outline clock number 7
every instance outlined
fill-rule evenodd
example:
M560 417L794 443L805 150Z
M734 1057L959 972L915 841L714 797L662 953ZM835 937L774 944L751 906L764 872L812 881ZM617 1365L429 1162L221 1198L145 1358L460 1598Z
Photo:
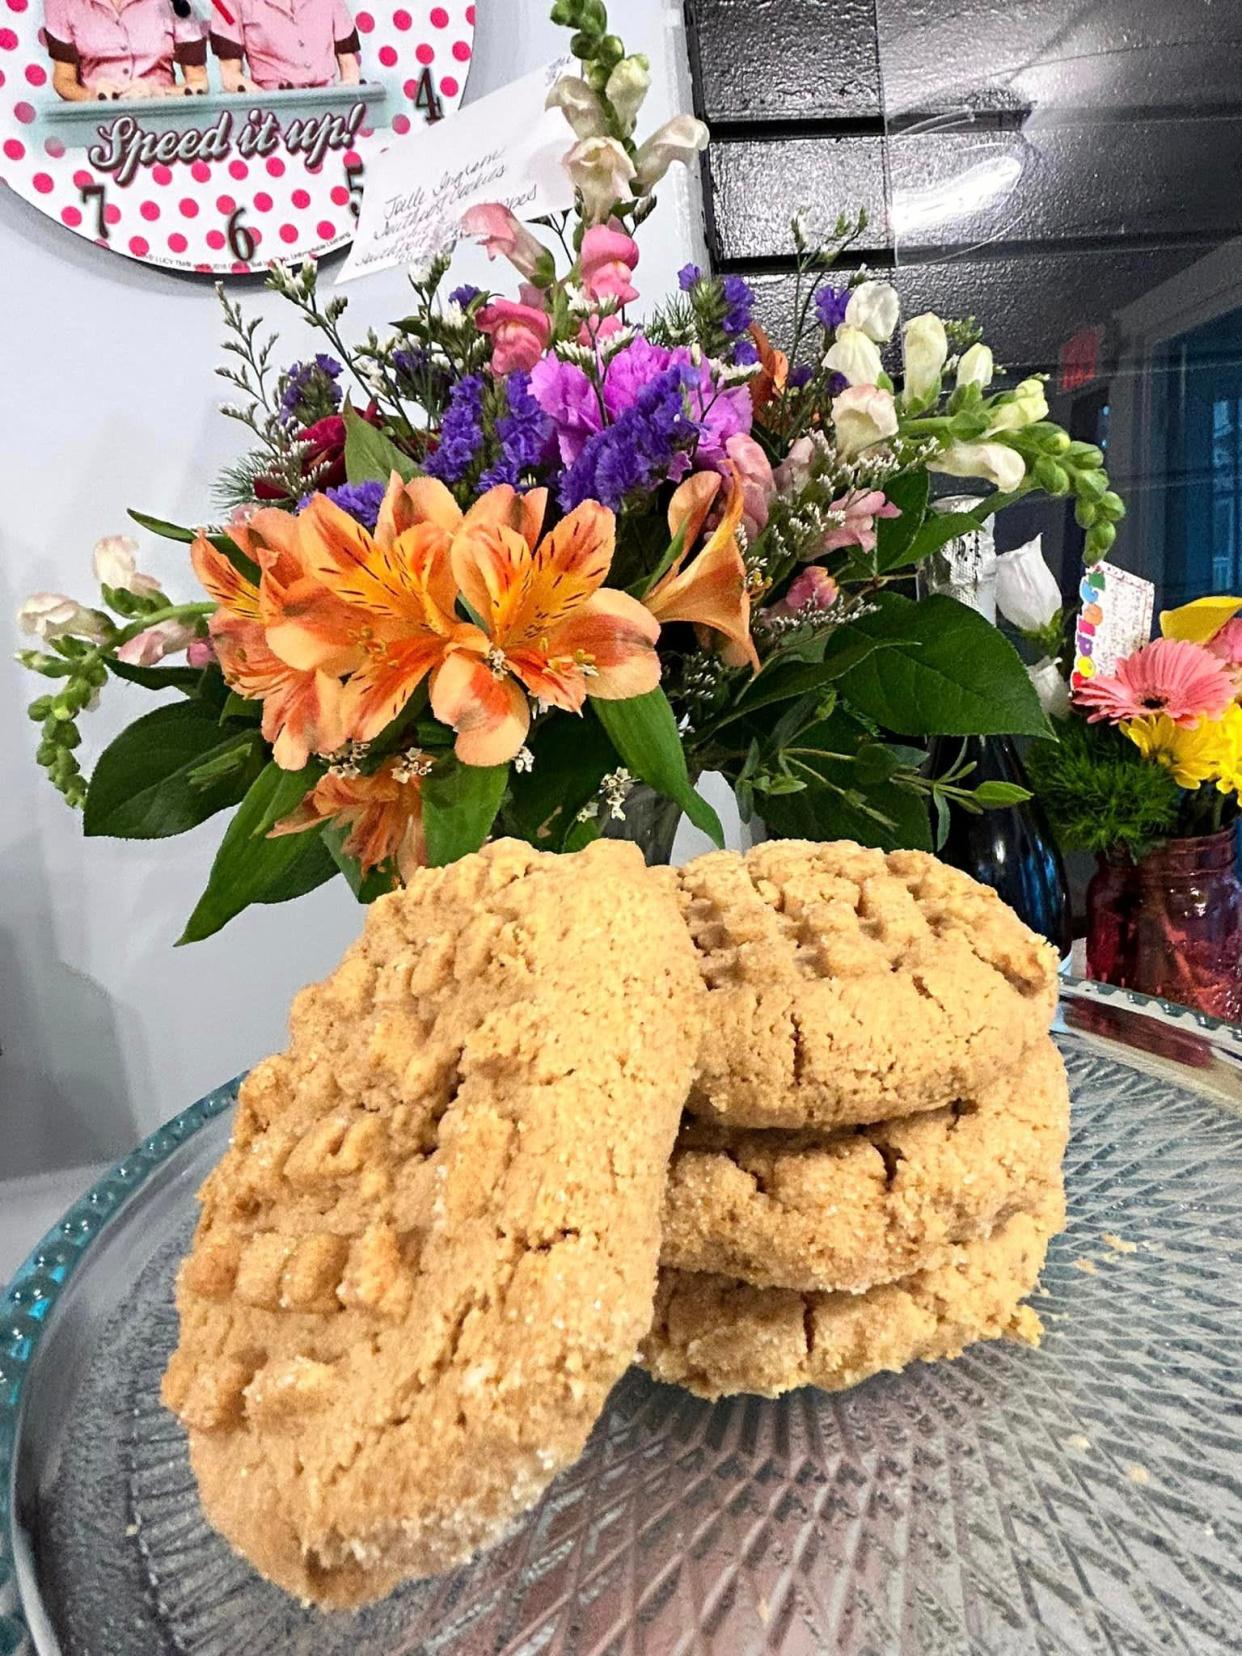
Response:
M360 160L348 162L344 168L349 190L349 210L355 219L359 218L363 194L363 182L364 164Z
M92 199L95 201L96 215L96 234L98 238L105 241L110 240L110 233L105 211L106 201L106 190L104 184L92 184L80 187L80 198L85 204Z

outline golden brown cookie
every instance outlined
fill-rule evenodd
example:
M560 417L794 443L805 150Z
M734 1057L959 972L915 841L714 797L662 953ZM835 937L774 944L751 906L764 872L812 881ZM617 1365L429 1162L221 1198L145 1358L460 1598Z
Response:
M1064 1202L1058 1191L1038 1214L1014 1214L988 1238L951 1246L942 1264L862 1293L805 1293L746 1285L721 1276L661 1270L653 1325L641 1348L641 1362L656 1378L677 1384L705 1398L748 1392L771 1397L805 1385L840 1391L880 1371L899 1371L913 1361L955 1357L973 1342L1006 1336L1037 1345L1042 1329L1034 1311L1019 1302L1035 1287L1050 1238L1064 1225Z
M744 857L728 852L706 854L679 871L682 902L709 991L706 1036L688 1106L693 1113L742 1126L822 1129L849 1123L872 1123L940 1106L977 1093L1047 1031L1056 1005L1056 952L1020 922L994 892L924 853L868 851L850 842L773 841L754 848Z
M164 1399L189 1428L191 1457L208 1518L262 1573L296 1595L328 1605L352 1605L384 1594L401 1578L447 1570L499 1536L578 1452L651 1319L664 1174L699 1039L700 988L691 945L668 887L648 879L636 847L606 840L575 857L554 857L506 840L445 869L422 871L407 889L372 905L362 935L333 975L297 998L287 1053L259 1064L243 1086L231 1148L203 1186L201 1222L178 1282L182 1337L165 1376Z
M827 1136L732 1128L687 1117L675 1147L664 1198L662 1266L735 1278L762 1287L857 1292L937 1263L948 1245L985 1234L1011 1213L1029 1210L1058 1183L1070 1120L1065 1066L1049 1036L1025 1053L1017 1067L986 1084L970 1101L868 1127L841 1129Z

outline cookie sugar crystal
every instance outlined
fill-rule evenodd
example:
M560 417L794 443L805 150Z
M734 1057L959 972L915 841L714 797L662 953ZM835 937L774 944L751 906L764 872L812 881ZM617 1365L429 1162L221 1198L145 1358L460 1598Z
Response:
M208 1518L262 1573L297 1595L331 1605L377 1598L402 1578L449 1569L498 1536L577 1453L650 1322L664 1173L698 1045L701 992L691 944L668 886L647 878L635 847L603 841L576 857L553 857L504 841L445 870L428 870L369 910L364 934L332 976L297 999L288 1051L259 1065L243 1086L232 1147L203 1187L200 1226L178 1282L181 1339L165 1378L164 1399L188 1427L192 1461Z

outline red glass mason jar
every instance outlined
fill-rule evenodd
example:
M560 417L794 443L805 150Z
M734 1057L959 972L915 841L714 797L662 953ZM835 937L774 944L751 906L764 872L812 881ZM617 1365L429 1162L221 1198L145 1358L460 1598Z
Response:
M1171 840L1136 862L1117 852L1101 856L1087 891L1087 974L1093 979L1157 996L1231 1022L1242 1022L1242 887L1236 867L1235 831L1232 827L1204 837Z

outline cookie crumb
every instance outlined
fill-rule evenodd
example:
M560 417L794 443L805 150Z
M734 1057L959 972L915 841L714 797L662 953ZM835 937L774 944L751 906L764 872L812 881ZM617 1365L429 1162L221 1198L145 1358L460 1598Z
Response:
M1140 1485L1146 1485L1150 1483L1150 1471L1139 1463L1132 1463L1127 1468L1127 1477L1134 1483Z
M1096 1263L1093 1259L1086 1257L1080 1257L1073 1262L1075 1267L1087 1274L1093 1275L1097 1274L1097 1267Z
M127 1538L132 1538L138 1535L139 1531L139 1524L136 1522L132 1522L127 1525L124 1532Z
M1137 1250L1137 1245L1113 1233L1102 1233L1102 1239L1109 1248L1120 1254L1134 1254Z
M1067 1437L1064 1441L1066 1447L1084 1452L1090 1449L1091 1445L1089 1437L1082 1433L1075 1433Z

